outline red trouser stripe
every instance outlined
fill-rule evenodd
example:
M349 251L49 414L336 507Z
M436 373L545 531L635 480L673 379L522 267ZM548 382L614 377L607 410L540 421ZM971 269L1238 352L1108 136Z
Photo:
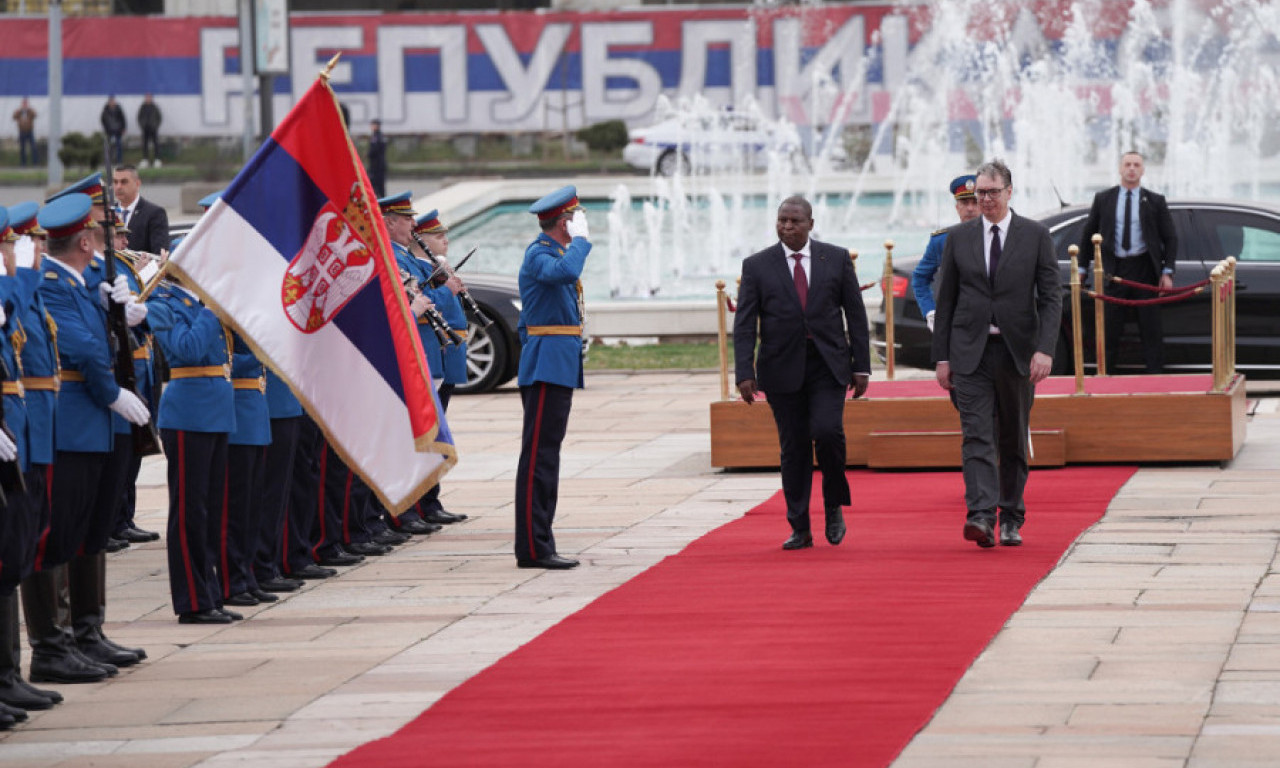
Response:
M344 543L350 543L351 539L350 532L350 498L353 476L352 471L348 468L344 491L343 508L343 534L342 538Z
M46 509L49 514L48 522L41 531L37 547L33 568L35 572L41 571L51 528L52 497L54 464L48 464L46 470Z
M223 584L223 598L231 596L230 592L231 586L229 568L229 516L228 493L229 484L227 474L229 472L230 462L227 463L228 468L224 475L224 484L221 511L220 530L220 556L221 566L220 573Z
M179 495L179 524L181 548L191 607L193 611L201 610L197 595L189 546L188 535L186 472L185 439L185 432L177 430L178 445Z
M538 382L539 389L537 405L535 415L534 433L530 451L525 516L530 559L537 559L533 523L534 492L538 444L541 432L541 425L545 401L546 383Z
M325 511L325 480L327 469L327 460L329 449L327 442L322 449L319 470L319 481L318 504L317 508L319 521L319 534L316 545L312 549L313 557L319 559L318 551L320 544L326 540Z

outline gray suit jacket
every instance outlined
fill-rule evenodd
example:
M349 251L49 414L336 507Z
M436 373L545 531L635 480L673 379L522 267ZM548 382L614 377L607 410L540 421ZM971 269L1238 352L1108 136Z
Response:
M983 242L983 217L952 227L943 250L932 350L934 361L948 361L954 373L971 374L979 367L993 318L1010 350L1019 372L1028 376L1031 356L1038 351L1053 356L1059 333L1062 295L1061 279L1051 237L1045 226L1013 213L993 284L988 279Z

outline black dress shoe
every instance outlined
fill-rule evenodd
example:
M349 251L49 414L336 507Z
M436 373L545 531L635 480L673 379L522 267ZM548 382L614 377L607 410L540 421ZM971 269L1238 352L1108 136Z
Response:
M158 540L161 536L156 532L143 530L134 526L129 526L118 531L114 534L114 538L133 543L144 543Z
M127 548L130 546L129 541L124 540L111 537L106 540L105 551L109 553L117 552Z
M986 548L990 548L996 545L992 525L989 521L982 519L970 519L965 522L963 534L966 540L975 541L979 547Z
M846 525L843 518L842 510L839 506L825 511L825 535L828 542L832 545L839 545L845 536L847 531Z
M0 713L9 717L18 722L23 722L27 720L28 716L25 709L0 702Z
M529 560L518 560L517 564L519 568L538 568L556 570L576 568L579 564L579 560L564 557L557 554L553 554L546 557Z
M50 697L41 695L22 683L14 671L10 671L0 684L0 703L26 710L45 710L51 708L56 702Z
M354 542L346 545L346 549L352 553L364 556L380 556L388 554L391 550L391 547L371 542Z
M429 511L423 515L423 520L428 523L442 526L460 522L468 518L466 515L461 515L448 512L442 509Z
M813 546L813 539L810 531L795 531L784 543L781 547L785 550L796 550Z
M55 705L63 701L63 695L55 690L38 688L22 678L15 672L11 671L7 680L11 682L16 688L27 693L34 697L40 697L48 700Z
M399 528L398 533L407 533L415 535L429 535L437 532L442 529L441 525L433 523L420 519L416 519L403 522ZM376 537L374 541L379 541Z
M182 624L230 624L233 620L229 615L221 611L214 609L207 609L207 610L188 612L179 614L178 621Z
M261 603L276 602L279 598L274 594L260 588L256 588L251 591L252 595Z
M349 566L363 562L364 557L347 551L340 545L334 545L330 551L319 554L319 563L323 566Z
M1001 521L1000 526L1000 538L999 542L1001 546L1020 546L1023 542L1018 526L1014 523L1010 521Z
M220 608L215 610L233 621L238 621L243 620L244 616L238 612L229 610L225 608Z
M326 579L338 574L335 569L323 567L313 563L309 563L306 565L293 571L291 575L303 580Z
M76 657L83 663L103 669L109 677L115 677L118 673L118 667L111 663L93 659L86 655L78 646L73 644L68 649L68 653Z
M118 667L132 666L141 660L137 655L111 646L94 638L77 640L77 649L91 661L101 665L112 665Z
M0 731L4 731L11 730L16 723L16 720L12 717L6 714L0 713Z
M143 648L128 647L120 645L104 635L98 630L98 640L116 651L121 651L135 655L140 660L144 660L148 657L146 652Z
M372 542L380 545L392 547L400 545L409 541L413 538L410 533L388 529L386 529L372 535Z
M252 606L257 605L261 602L255 595L248 591L236 594L224 599L223 604L237 606Z
M109 675L106 669L96 664L88 663L77 656L68 653L55 656L33 656L30 668L29 677L31 681L64 684L95 683L106 679Z
M290 592L299 590L303 583L300 579L296 580L282 577L274 577L269 579L259 580L259 588L264 591L269 593L276 592Z

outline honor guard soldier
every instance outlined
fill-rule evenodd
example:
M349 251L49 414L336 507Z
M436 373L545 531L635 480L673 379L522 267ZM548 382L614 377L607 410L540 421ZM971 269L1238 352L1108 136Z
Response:
M16 261L14 246L18 236L9 225L8 211L0 206L0 254L3 258L4 276L0 278L0 357L2 361L4 430L0 430L0 483L4 491L3 508L0 512L0 730L29 718L25 711L49 709L54 701L29 687L21 677L19 618L17 587L26 573L35 538L39 512L36 500L29 495L24 484L25 476L30 470L30 453L26 411L19 354L25 340L20 315L20 287L15 279Z
M410 308L417 320L420 339L432 378L433 384L439 385L443 381L444 367L443 342L430 324L427 313L435 310L430 291L430 269L419 259L413 256L410 250L416 214L412 207L412 192L405 192L378 200L393 247L397 264L410 301ZM421 535L426 535L440 530L440 524L427 522L421 514L422 501L420 500L397 517L389 516L397 531Z
M43 277L41 269L46 243L45 232L36 221L39 204L26 203L21 206L19 227L14 229L27 238L33 254L30 268L21 267L16 270L12 309L20 326L10 336L19 359L27 424L27 462L31 468L24 474L34 523L23 553L21 594L28 632L34 647L36 637L52 635L53 618L41 587L45 577L32 577L37 542L50 524L50 510L47 483L54 458L54 417L58 384L58 355L55 341L56 327L37 289ZM61 693L35 688L21 678L20 643L5 640L0 652L0 699L27 709L40 709L40 698L54 704L62 701ZM100 679L96 670L89 677ZM12 618L16 627L16 612Z
M264 519L256 552L254 567L256 580L262 590L275 593L296 591L304 584L300 579L285 578L283 574L291 551L299 552L299 559L308 549L308 542L299 535L301 523L299 519L306 512L292 508L290 502L294 478L294 456L297 450L299 428L304 416L304 409L289 388L271 369L266 372L266 397L270 419L270 440L264 456L264 485L261 500L261 513Z
M173 607L181 623L222 624L241 618L241 614L223 610L224 600L218 584L216 560L226 533L221 524L226 479L228 435L236 429L234 388L231 379L232 339L213 312L202 305L194 293L176 283L159 287L148 301L154 336L169 366L170 378L161 395L158 422L168 466L169 510L167 540L169 577Z
M526 250L519 276L521 311L518 332L522 346L518 377L524 412L521 453L517 470L515 497L515 555L519 568L569 569L579 565L577 560L558 555L552 530L558 492L560 447L566 432L574 388L583 388L584 319L580 278L591 247L587 222L573 186L564 187L538 200L528 210L537 216L542 232Z
M33 647L30 678L37 682L92 682L114 674L118 666L135 664L146 655L139 649L123 649L102 634L106 603L105 548L112 521L119 479L105 475L113 447L112 411L134 424L146 424L151 414L136 394L118 386L114 377L103 302L123 303L135 322L146 312L132 302L124 282L112 287L103 285L96 295L86 288L84 274L93 259L99 229L89 196L76 192L59 196L40 211L37 223L48 232L48 252L41 265L40 295L56 329L61 381L55 412L55 459L48 480L51 511L50 523L38 544L31 583L37 590L35 616L28 614L29 634ZM64 573L69 582L71 628L61 625L58 582Z
M39 226L37 220L39 204L33 201L28 201L9 208L10 225L19 238L15 245L16 263L19 268L32 268L38 258L42 257L45 246L45 232Z
M225 566L220 571L220 586L225 605L248 606L277 601L275 595L262 589L258 583L253 568L258 545L263 536L262 529L275 527L275 515L267 515L262 505L264 487L267 481L264 474L266 449L271 439L270 415L267 401L265 368L239 334L233 333L232 385L234 390L235 430L229 435L225 486L228 497L224 509L222 547L217 560Z
M911 281L913 294L930 330L932 332L936 308L932 288L935 276L940 266L943 248L950 228L946 227L932 233L923 256L913 271ZM954 198L956 211L961 223L977 218L981 213L974 191L976 184L976 176L969 174L957 177L950 182L949 189Z
M452 393L457 385L465 384L467 379L467 355L466 338L468 330L468 321L458 294L466 289L461 280L446 269L445 273L433 280L434 286L425 292L449 326L463 341L458 344L450 344L442 348L442 383L437 390L437 398L443 411L447 412ZM417 257L424 271L430 274L436 270L435 261L442 262L447 257L449 245L448 228L440 222L437 209L416 217L414 229L415 247L427 246L428 251ZM446 511L439 500L440 488L439 483L431 488L413 508L427 523L439 525L451 524L465 520L467 516Z

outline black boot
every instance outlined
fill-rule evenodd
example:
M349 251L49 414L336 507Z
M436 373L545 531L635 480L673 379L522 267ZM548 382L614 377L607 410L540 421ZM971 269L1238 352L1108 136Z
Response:
M5 596L0 596L0 703L26 710L42 710L51 708L55 702L50 698L42 696L32 691L21 678L21 647L19 634L18 597L16 592Z
M145 652L122 647L106 639L102 632L106 606L105 563L105 552L94 555L84 555L74 558L68 565L71 601L71 621L76 644L80 651L93 662L119 667L135 665L145 656Z
M59 577L65 575L65 566L60 566L31 575L22 582L22 602L27 624L28 638L32 648L30 679L34 682L77 683L89 683L101 681L108 676L108 671L101 666L85 662L75 649L74 641L59 619L59 609L66 605L59 600Z

